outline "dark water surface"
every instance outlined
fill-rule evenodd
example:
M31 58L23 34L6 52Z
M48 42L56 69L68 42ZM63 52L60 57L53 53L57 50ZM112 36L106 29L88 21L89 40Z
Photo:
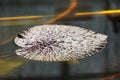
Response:
M79 60L80 64L73 64L58 62L45 62L28 60L18 57L20 56L15 55L15 51L18 47L14 44L13 40L16 34L27 28L37 25L44 24L51 19L53 19L55 14L56 15L62 12L67 9L70 4L71 3L69 2L73 0L45 0L1 0L0 3L0 17L4 17L25 16L36 16L45 15L43 16L49 15L53 15L45 18L30 19L12 20L3 20L5 21L0 20L0 53L1 57L5 57L0 59L0 78L4 78L5 77L10 78L14 78L18 79L27 78L51 79L51 80L65 78L63 79L84 80L82 79L89 80L95 80L100 79L106 76L115 74L120 72L120 61L119 63L120 57L119 59L120 53L120 44L119 42L120 38L120 34L115 34L117 33L113 32L112 25L111 23L105 15L96 15L84 17L75 18L71 16L72 14L76 12L91 11L95 11L104 10L106 5L105 1L103 0L98 1L94 0L74 0L72 1L77 1L77 5L76 8L65 17L53 23L56 24L60 24L73 25L82 27L90 29L100 33L106 34L109 36L108 41L108 43L105 49L97 54L87 58ZM111 4L115 9L115 3ZM118 79L113 79L116 80Z

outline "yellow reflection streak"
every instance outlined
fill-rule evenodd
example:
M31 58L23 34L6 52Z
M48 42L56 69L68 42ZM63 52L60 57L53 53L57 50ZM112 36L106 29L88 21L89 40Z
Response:
M0 20L16 20L25 19L29 19L38 18L42 18L46 16L20 16L18 17L8 17L0 18Z
M102 11L90 12L79 12L75 13L75 16L82 16L91 15L104 14L120 14L120 10L104 10L106 11Z
M30 19L43 18L52 16L56 16L56 17L46 22L47 24L48 22L48 24L60 19L61 18L68 14L73 8L76 4L75 3L70 5L72 5L72 6L64 12L58 15L53 15L39 16L26 16L12 17L6 17L0 18L0 21L13 20L17 20L26 19ZM120 14L120 10L104 10L106 11L102 11L90 12L77 12L73 15L76 16L84 16L91 15L104 14Z
M57 20L58 20L63 17L70 13L76 6L77 2L76 0L70 0L71 2L70 6L63 12L61 14L55 15L55 17L56 18L51 19L46 22L45 23L45 24L49 24L55 22ZM49 17L54 15L47 15L45 16L26 16L12 17L6 17L0 18L0 21L9 20L16 20L27 19L31 19L42 18Z

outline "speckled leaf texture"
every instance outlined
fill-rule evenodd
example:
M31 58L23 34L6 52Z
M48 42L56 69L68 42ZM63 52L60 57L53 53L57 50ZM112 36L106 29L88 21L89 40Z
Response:
M79 59L84 58L93 54L94 54L104 48L104 47L107 42L107 35L105 35L86 29L75 26L65 25L39 25L41 26L36 26L23 31L23 33L18 34L14 41L15 41L16 45L20 46L21 48L16 50L16 54L22 57L24 57L28 59L36 60L41 61L67 61Z

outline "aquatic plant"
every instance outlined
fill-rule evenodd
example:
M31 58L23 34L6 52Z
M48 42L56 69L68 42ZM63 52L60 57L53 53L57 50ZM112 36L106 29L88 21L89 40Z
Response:
M19 46L23 48L21 48L16 50L16 54L20 56L24 57L28 59L44 61L66 61L80 59L93 54L100 51L104 47L107 42L107 35L100 34L90 30L74 26L60 25L39 25L41 26L36 26L31 28L27 30L24 30L23 33L18 34L14 41Z

